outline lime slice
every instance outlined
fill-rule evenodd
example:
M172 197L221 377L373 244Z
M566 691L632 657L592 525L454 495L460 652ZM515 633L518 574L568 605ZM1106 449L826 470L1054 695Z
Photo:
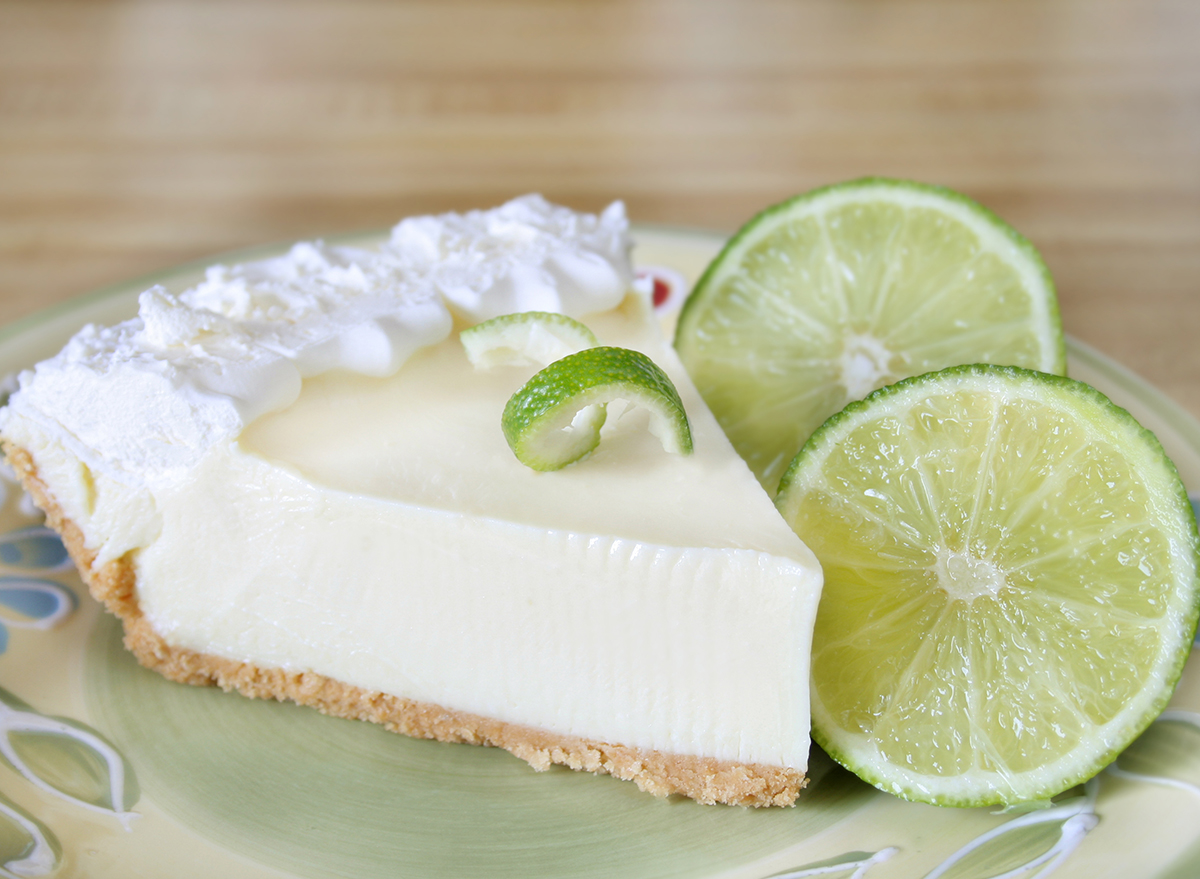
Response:
M825 582L814 633L811 694L814 740L861 778L903 798L945 805L1007 804L1047 798L1096 774L1166 706L1189 652L1200 611L1200 538L1181 480L1156 439L1096 390L1068 379L1016 368L977 365L954 368L902 381L848 407L816 431L782 479L776 506L823 565Z
M677 391L668 376L649 357L637 351L613 347L593 347L557 360L533 376L509 401L502 416L503 433L519 461L536 470L557 470L583 457L598 445L608 403L620 399L650 411L649 429L670 453L690 454L693 448L690 427Z
M531 364L545 366L572 353L599 345L598 339L587 326L563 314L544 312L519 312L500 316L470 327L459 334L469 360L474 367L485 370L498 366Z
M865 179L813 191L766 210L746 224L709 266L682 309L674 343L687 369L731 441L769 492L805 440L826 418L875 389L902 378L955 365L980 362L1015 365L1060 374L1065 371L1065 350L1053 285L1045 265L1030 243L979 204L948 190L900 181Z

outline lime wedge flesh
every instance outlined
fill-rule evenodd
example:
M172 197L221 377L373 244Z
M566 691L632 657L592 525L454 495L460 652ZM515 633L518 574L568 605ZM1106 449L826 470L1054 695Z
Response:
M839 761L877 787L908 799L946 805L1006 804L1047 798L1092 776L1115 757L1165 706L1191 648L1200 606L1199 545L1194 514L1173 466L1153 436L1093 388L1064 378L1004 367L968 366L905 380L846 408L819 429L784 475L776 506L821 562L826 579L813 638L812 703L814 739Z
M667 451L687 455L693 450L690 426L676 388L664 371L642 352L616 347L593 347L559 359L536 374L507 402L501 422L505 437L519 461L536 470L557 470L583 457L598 445L608 403L620 399L650 411L649 430L659 438Z
M1030 243L983 207L952 191L903 181L865 179L814 191L766 210L746 224L709 266L682 309L674 343L693 380L739 453L771 493L802 443L826 418L875 389L905 377L967 363L1009 364L1060 374L1065 371L1065 349L1053 285L1045 265Z

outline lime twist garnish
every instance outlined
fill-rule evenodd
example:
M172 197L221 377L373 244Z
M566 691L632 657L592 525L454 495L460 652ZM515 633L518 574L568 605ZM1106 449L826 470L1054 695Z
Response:
M548 471L560 469L594 450L600 441L600 430L605 420L607 403L620 399L650 411L649 430L660 439L667 452L690 454L693 448L690 426L676 388L664 371L642 352L616 347L593 347L559 359L535 374L507 403L502 418L502 430L517 459L534 470Z
M826 418L875 389L905 377L966 363L1008 364L1061 374L1065 369L1065 349L1053 284L1045 265L1031 244L989 211L964 196L944 189L895 180L865 179L816 190L765 210L744 226L715 259L695 287L680 316L674 345L694 381L731 441L767 490L774 491L783 472L806 439Z
M583 324L563 314L543 312L521 312L499 316L466 329L459 335L469 360L478 369L489 369L496 366L533 364L544 366L567 355L600 344L593 332Z
M1156 438L1096 390L1065 378L1014 368L980 365L946 369L883 388L831 418L809 440L783 477L775 504L823 566L825 581L813 640L811 705L814 739L839 761L873 785L907 799L945 805L975 806L1046 799L1090 777L1114 759L1165 707L1191 649L1200 610L1200 539L1184 487Z

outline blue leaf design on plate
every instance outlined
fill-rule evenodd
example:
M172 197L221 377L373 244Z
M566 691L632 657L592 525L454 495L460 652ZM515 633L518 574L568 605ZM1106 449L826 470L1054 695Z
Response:
M0 608L0 623L13 627L45 629L51 628L71 613L76 605L75 595L69 588L55 581L21 577L0 577L0 607L16 613L6 613Z
M49 629L65 619L76 607L77 601L73 592L65 586L54 581L21 577L0 577L0 655L6 651L8 642L8 628Z
M72 564L69 555L57 533L44 526L36 526L16 530L0 536L0 563L21 569L50 571L67 569Z
M57 870L61 862L62 850L61 845L51 830L29 813L0 794L0 824L8 824L12 832L0 835L8 845L0 844L0 877L7 879L22 879L49 875Z

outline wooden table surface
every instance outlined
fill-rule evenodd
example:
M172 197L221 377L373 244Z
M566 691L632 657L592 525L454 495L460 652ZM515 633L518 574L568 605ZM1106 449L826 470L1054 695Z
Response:
M600 2L450 0L416 3L353 0L132 2L0 1L0 324L114 281L226 249L392 224L404 214L488 206L530 190L583 210L623 198L634 220L733 230L759 208L814 186L868 174L915 178L960 189L997 211L1036 243L1056 276L1066 330L1134 369L1200 418L1200 2L1189 0L611 0Z

